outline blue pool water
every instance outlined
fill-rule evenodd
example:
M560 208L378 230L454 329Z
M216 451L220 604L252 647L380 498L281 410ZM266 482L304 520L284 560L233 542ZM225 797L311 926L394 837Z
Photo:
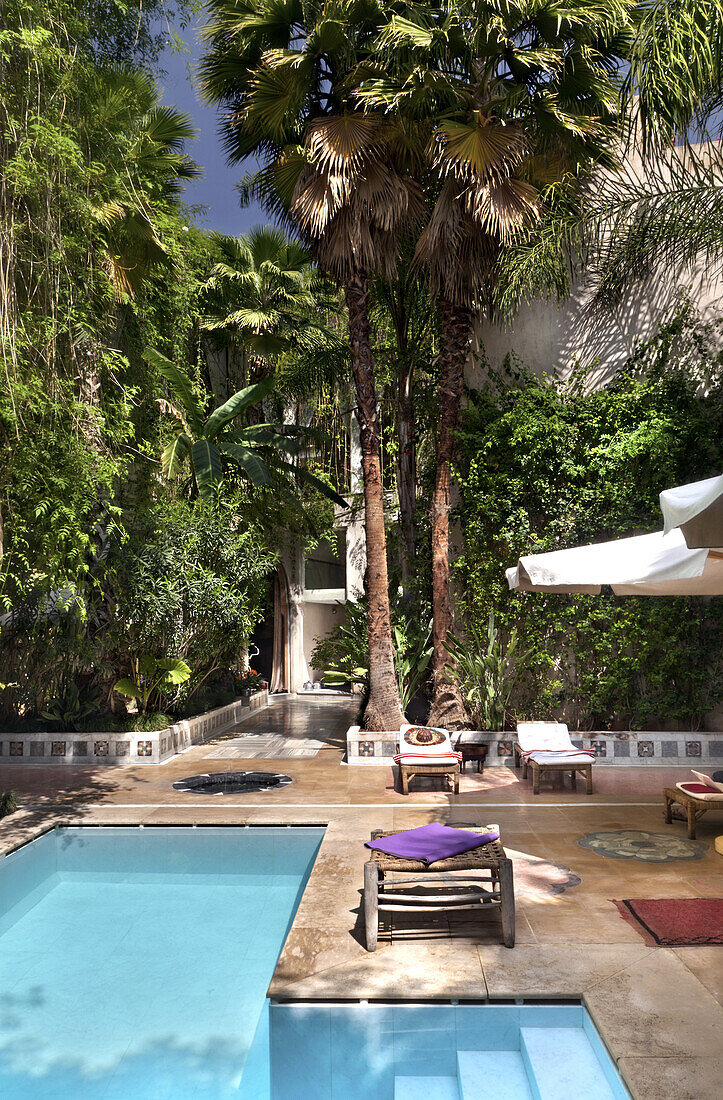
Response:
M268 1070L268 1050L263 1052L266 989L323 834L319 828L198 828L57 829L0 861L0 1097L7 1100L224 1100L228 1097L256 1100ZM254 1035L257 1039L256 1066L249 1066L249 1089L238 1090Z
M269 1012L271 1100L628 1100L628 1094L589 1017L581 1005L449 1004L271 1004Z

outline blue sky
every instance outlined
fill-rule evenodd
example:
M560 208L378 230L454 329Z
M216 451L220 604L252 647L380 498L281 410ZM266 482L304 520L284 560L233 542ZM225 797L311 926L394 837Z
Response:
M188 183L184 197L188 205L202 205L208 209L194 213L194 218L202 228L236 235L246 232L257 224L263 224L269 220L257 207L241 210L234 185L244 173L243 165L228 166L219 133L217 112L203 103L196 89L195 65L202 52L197 33L197 21L179 33L187 48L187 52L166 50L159 64L165 72L159 78L163 103L176 106L190 116L199 133L197 139L188 145L188 153L202 166L204 177Z

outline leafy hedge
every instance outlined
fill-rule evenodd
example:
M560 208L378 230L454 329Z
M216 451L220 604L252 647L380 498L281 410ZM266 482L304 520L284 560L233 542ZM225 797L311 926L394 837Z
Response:
M567 382L539 377L514 362L473 397L460 430L458 481L461 498L457 510L465 545L455 564L460 604L469 638L482 641L491 609L504 632L517 625L524 647L533 649L511 701L517 717L561 718L583 728L696 728L723 697L723 600L712 598L660 598L509 593L503 570L523 555L661 529L658 493L664 488L710 476L723 470L723 369L715 333L684 311L665 325L655 339L641 346L605 389L588 390L586 375L578 369Z

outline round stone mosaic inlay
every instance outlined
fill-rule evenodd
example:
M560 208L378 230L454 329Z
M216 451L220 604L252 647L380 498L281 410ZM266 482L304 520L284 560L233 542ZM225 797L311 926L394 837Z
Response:
M707 844L674 836L634 830L622 830L587 834L577 842L582 846L588 848L605 857L617 859L632 859L646 862L661 863L679 860L691 860L703 858L707 850Z
M219 795L259 792L284 787L292 782L291 777L279 773L226 771L192 776L176 781L173 785L174 790L204 794Z

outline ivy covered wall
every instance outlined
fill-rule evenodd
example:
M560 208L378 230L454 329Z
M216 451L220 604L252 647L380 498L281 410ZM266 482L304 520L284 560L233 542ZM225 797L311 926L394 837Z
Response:
M581 728L609 729L698 728L723 699L723 602L719 599L549 595L509 592L503 570L520 556L662 529L658 495L663 488L707 477L723 470L723 368L718 333L683 309L652 340L640 346L605 389L588 389L589 375L578 370L565 382L539 377L510 359L501 373L488 375L488 384L472 395L459 437L457 517L465 543L455 563L459 610L470 642L484 637L490 609L504 632L517 625L524 647L533 649L512 698L511 709L519 718L561 719Z

